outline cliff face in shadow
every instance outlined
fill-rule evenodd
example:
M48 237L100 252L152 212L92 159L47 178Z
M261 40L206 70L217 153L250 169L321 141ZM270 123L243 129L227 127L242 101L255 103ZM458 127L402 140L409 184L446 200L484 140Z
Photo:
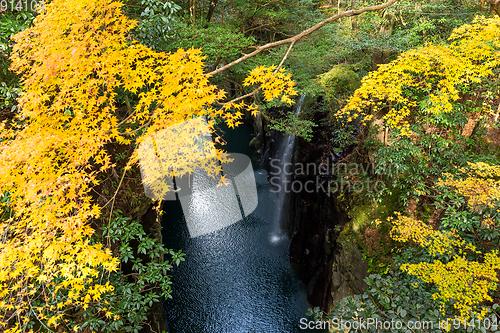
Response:
M294 194L294 200L295 215L290 229L292 233L290 248L290 261L301 265L302 280L307 286L308 302L313 306L320 306L324 311L328 311L331 303L332 268L338 248L336 241L343 225L347 222L346 208L341 205L334 192L328 195L328 183L335 180L334 175L319 175L321 164L325 165L335 163L329 153L331 147L318 141L310 143L300 140L296 156L297 161L304 166L309 166L305 173L296 175L295 179L304 185L308 183L308 188Z

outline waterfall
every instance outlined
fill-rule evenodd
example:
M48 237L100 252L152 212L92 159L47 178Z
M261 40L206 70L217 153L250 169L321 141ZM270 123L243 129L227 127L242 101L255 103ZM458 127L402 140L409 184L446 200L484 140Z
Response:
M201 332L211 333L226 332L277 332L297 333L310 331L300 329L300 320L305 317L308 307L306 290L302 286L300 273L289 263L289 244L288 233L283 237L278 233L273 234L274 227L279 232L279 225L274 222L281 214L276 215L275 210L282 207L277 205L278 193L271 192L275 188L268 182L270 176L267 157L259 167L256 152L247 146L254 133L253 127L244 124L235 129L227 130L224 137L228 144L225 148L232 153L236 153L254 157L254 172L259 204L251 214L245 214L245 205L249 204L247 189L239 190L235 180L235 190L238 194L239 211L246 215L244 219L221 229L192 238L180 201L165 201L162 210L169 213L162 216L163 223L162 234L165 246L176 251L182 249L188 259L172 271L172 281L175 287L172 291L172 298L165 302L170 333ZM280 159L287 149L288 162L292 160L293 144L289 136L277 136L278 132L272 132L272 140L267 141L269 151L274 158L281 145ZM208 214L225 216L222 210L212 209ZM205 217L198 215L202 223L206 222ZM270 242L274 234L276 241ZM275 173L277 183L279 173Z
M295 151L296 135L286 134L288 135L278 135L277 142L276 154L274 158L275 162L270 165L275 167L270 174L270 182L273 186L273 191L276 195L275 200L276 209L272 223L271 243L277 243L286 238L286 234L282 230L282 226L286 226L290 218L291 202L292 195L290 186L293 181L293 157ZM306 95L302 94L294 108L294 115L298 116L303 105Z

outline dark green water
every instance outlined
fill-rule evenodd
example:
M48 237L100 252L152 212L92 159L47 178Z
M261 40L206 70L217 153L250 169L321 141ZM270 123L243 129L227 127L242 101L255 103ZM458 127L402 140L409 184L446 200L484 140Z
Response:
M237 223L218 231L195 238L190 238L179 201L165 201L163 224L163 237L165 245L176 250L181 249L186 255L186 261L174 270L172 277L173 285L173 300L167 301L165 305L170 333L277 332L308 332L300 329L300 319L305 317L308 306L305 291L301 284L298 269L291 266L288 257L289 238L276 233L276 194L270 192L271 188L267 181L267 173L259 167L258 157L247 146L254 130L250 127L240 126L237 130L229 131L223 136L228 143L224 148L227 152L242 153L252 158L259 197L259 204L253 213Z

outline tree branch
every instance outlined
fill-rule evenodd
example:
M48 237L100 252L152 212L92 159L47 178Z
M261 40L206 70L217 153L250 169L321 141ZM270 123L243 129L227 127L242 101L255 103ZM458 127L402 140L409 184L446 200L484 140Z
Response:
M251 96L257 93L261 88L261 86L260 86L251 92L239 97L224 103L219 103L222 105L231 104L229 103L234 103L243 99ZM276 74L282 66L284 62L287 58L290 52L294 45L295 41L293 41L287 50L280 63L277 68L272 73ZM270 80L269 79L264 82L266 83Z
M295 41L292 41L290 45L282 59L280 63L274 72L275 73L277 73L282 66L284 62L287 58L289 54L295 43Z
M227 102L222 103L218 103L221 105L225 105L237 102L243 99L251 96L255 94L259 91L260 91L261 87L260 86L253 91L242 96L235 98L234 99Z
M207 74L208 75L212 76L222 72L229 68L242 62L254 56L267 49L276 47L284 44L293 43L301 39L311 33L321 28L327 24L339 19L343 17L349 17L359 15L365 12L379 10L387 7L397 2L399 0L391 0L383 4L365 7L357 10L351 10L334 15L294 36L286 39L275 42L268 43L259 47L254 51L230 63Z

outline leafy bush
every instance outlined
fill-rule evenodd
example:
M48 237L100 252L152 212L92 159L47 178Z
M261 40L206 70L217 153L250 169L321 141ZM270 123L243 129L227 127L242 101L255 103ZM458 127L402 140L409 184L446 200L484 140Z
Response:
M17 99L19 92L19 77L9 70L10 64L11 62L9 58L12 51L13 42L10 38L30 25L35 16L35 13L28 11L16 11L4 11L0 17L0 99L0 110L4 107L12 108L16 104L15 100Z

